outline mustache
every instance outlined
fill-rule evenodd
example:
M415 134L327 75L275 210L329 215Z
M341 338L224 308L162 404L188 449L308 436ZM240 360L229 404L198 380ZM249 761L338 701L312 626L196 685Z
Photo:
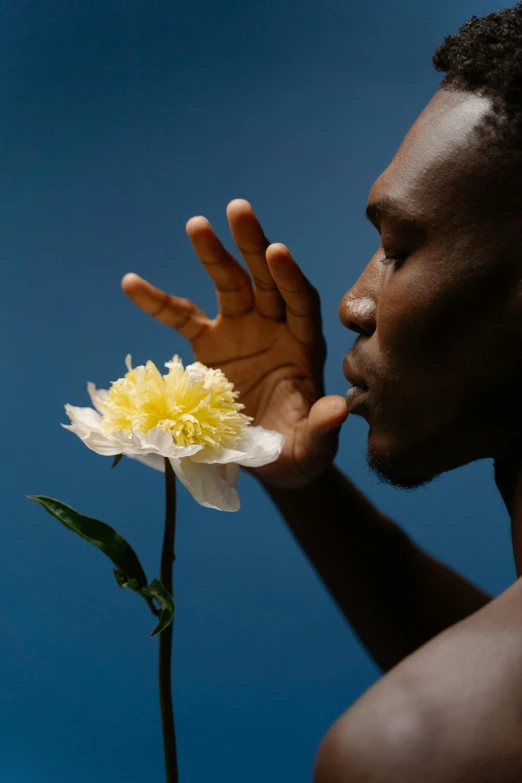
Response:
M366 381L370 379L375 375L370 366L367 359L364 354L360 335L355 341L350 351L350 355L354 364L361 375Z

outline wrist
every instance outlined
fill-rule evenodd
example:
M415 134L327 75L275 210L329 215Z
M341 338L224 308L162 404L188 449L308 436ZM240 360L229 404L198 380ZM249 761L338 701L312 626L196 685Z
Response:
M266 491L271 495L284 493L290 496L299 494L301 498L304 494L314 493L326 484L333 479L338 470L333 462L324 468L321 473L312 478L307 477L301 473L289 477L284 475L280 476L272 471L270 475L265 475L260 469L246 469Z

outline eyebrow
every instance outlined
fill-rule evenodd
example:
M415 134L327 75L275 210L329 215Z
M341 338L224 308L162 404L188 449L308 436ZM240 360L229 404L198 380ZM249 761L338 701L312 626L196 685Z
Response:
M369 203L366 208L366 217L374 226L378 226L379 218L382 215L398 220L396 221L412 223L418 218L406 209L397 201L390 198L386 197L377 201Z

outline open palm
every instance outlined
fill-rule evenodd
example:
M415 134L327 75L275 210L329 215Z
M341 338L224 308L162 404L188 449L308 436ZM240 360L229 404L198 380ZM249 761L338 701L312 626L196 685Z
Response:
M122 282L123 289L140 308L177 331L191 343L194 359L210 367L220 368L240 393L238 400L245 405L244 413L254 418L253 424L276 430L285 436L285 444L278 461L249 471L266 483L286 487L304 486L328 467L336 453L339 427L347 416L344 398L337 396L324 398L323 372L326 350L322 329L319 295L301 271L284 245L269 243L249 203L237 198L227 206L227 216L231 231L248 271L227 251L204 216L191 218L187 224L187 232L196 254L215 284L219 308L218 316L211 320L191 301L164 292L132 273L126 275Z

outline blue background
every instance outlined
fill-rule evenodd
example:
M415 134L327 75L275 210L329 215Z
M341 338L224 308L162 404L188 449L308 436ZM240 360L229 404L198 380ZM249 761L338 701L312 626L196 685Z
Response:
M135 547L150 578L157 576L164 505L162 475L128 460L115 469L62 428L64 402L87 406L86 380L104 388L125 372L124 357L130 351L136 364L151 359L160 366L177 351L188 364L193 356L182 338L139 311L119 289L122 274L134 270L168 291L194 299L212 317L216 308L213 286L191 250L183 225L190 216L204 213L232 249L224 211L229 199L250 199L270 239L286 243L321 294L328 349L326 392L345 394L342 360L354 337L338 322L337 306L374 251L378 236L362 217L368 190L441 80L430 65L433 47L471 15L492 11L498 3L448 0L362 1L240 0L109 1L3 1L0 5L2 40L1 326L3 434L1 582L0 779L6 783L38 783L163 780L163 766L156 684L157 640L149 640L153 619L137 596L117 590L108 561L24 497L28 493L52 495L117 527ZM240 478L241 510L235 515L204 509L179 485L174 670L174 696L182 783L216 780L256 783L310 780L315 751L328 726L380 675L294 542L268 497L250 476ZM351 417L343 429L337 464L422 544L495 594L514 581L508 518L494 487L489 461L467 466L412 494L379 485L364 466L366 423Z

